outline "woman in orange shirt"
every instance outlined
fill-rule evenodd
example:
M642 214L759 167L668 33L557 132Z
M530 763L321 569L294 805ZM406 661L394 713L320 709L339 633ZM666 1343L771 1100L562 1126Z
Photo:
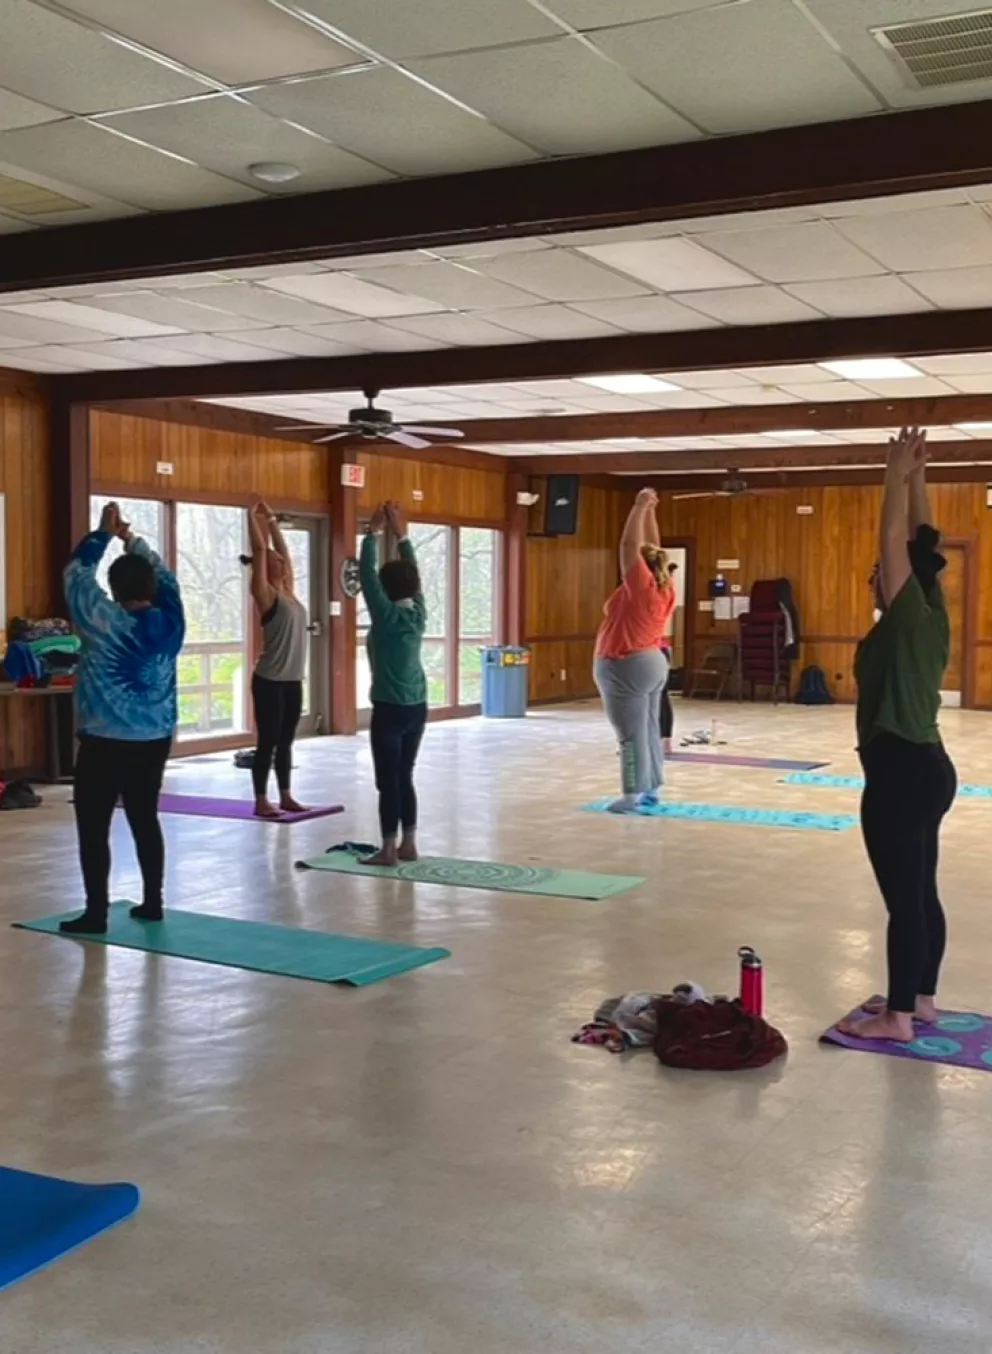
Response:
M676 599L665 550L661 549L656 517L657 495L653 489L641 489L625 524L619 546L621 584L606 602L595 648L594 678L619 743L621 760L622 796L609 807L613 813L633 812L643 803L656 802L662 781L663 751L659 724L661 696L668 674L668 658L660 647Z

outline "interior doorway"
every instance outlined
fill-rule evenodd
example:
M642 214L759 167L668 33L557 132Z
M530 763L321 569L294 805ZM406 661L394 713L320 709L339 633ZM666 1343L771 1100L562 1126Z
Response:
M945 674L941 696L942 704L950 708L969 707L973 704L972 680L973 638L971 631L971 616L975 593L972 575L973 545L967 540L943 539L939 547L948 562L940 576L950 627L950 660Z

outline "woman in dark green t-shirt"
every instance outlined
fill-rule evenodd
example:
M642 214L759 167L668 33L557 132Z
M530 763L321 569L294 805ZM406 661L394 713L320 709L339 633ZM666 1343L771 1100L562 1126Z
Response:
M933 1021L937 982L946 942L946 924L937 889L938 840L940 827L956 793L956 773L941 741L937 723L941 683L949 658L949 623L938 576L946 562L936 551L939 535L932 524L925 484L926 435L918 429L905 429L890 443L880 525L879 557L871 581L880 617L856 651L858 750L866 778L860 814L865 845L888 912L888 995L883 1007L842 1024L845 1034L909 1042L914 1037L913 1020Z

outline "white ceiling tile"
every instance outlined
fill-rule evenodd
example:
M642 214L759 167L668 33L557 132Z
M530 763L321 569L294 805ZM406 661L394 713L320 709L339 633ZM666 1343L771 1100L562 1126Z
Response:
M702 391L695 389L663 393L647 392L637 396L638 400L656 408L679 409L695 409L711 407L721 404L722 400L716 397L716 392Z
M842 443L855 445L862 443L884 444L888 442L892 434L890 429L851 429L849 430L833 430L832 435L835 440Z
M790 0L754 0L750 3L706 8L643 24L600 31L595 36L596 45L693 122L710 133L738 133L781 126L854 117L881 110L881 104Z
M438 257L430 250L408 249L347 256L340 256L320 261L319 266L320 271L354 271L367 268L380 267L425 265L438 262Z
M946 207L868 216L845 218L836 222L837 228L846 236L894 271L907 272L992 264L992 220L981 208L972 205Z
M628 243L638 240L655 239L669 233L671 223L659 222L631 226L604 228L550 234L542 237L547 243L572 247L588 245L614 243Z
M486 241L437 247L428 252L447 258L465 261L501 256L507 254L540 250L546 250L551 247L547 241L528 237Z
M760 378L752 371L711 370L707 371L671 372L666 370L660 373L662 378L684 388L705 390L740 384L746 381L757 380L760 384Z
M585 412L629 412L652 409L651 405L639 398L615 394L586 387L584 392L575 403Z
M577 39L568 37L548 42L413 61L410 67L431 83L476 109L523 142L552 154L585 154L690 140L698 135L692 125L657 101L617 67L597 56Z
M136 3L132 0L63 0L65 7L113 31L229 85L298 74L353 64L360 59L353 51L263 0L172 0L166 5Z
M0 0L0 86L40 103L71 112L86 114L172 100L204 93L205 84L123 46L100 33L26 0Z
M218 276L237 281L260 282L273 278L285 276L301 276L305 274L314 274L326 271L328 264L302 261L301 262L261 265L240 268L224 269Z
M193 361L201 360L205 362L228 362L266 360L264 352L256 346L241 343L226 337L203 334L176 335L168 339L149 339L144 342L150 348L161 347L164 351L188 353Z
M16 349L24 347L25 341L23 337L10 336L0 333L0 350L7 349ZM0 320L2 320L2 311L0 311ZM1 329L3 324L0 324Z
M58 119L64 115L56 110L23 97L8 90L0 89L0 131L35 125Z
M797 402L793 396L775 386L766 387L750 384L710 390L706 393L716 400L731 405L777 405Z
M400 293L423 297L447 309L471 310L492 309L514 306L524 306L533 301L533 294L494 279L473 267L447 262L440 262L423 266L363 269L355 273L364 281L377 286L389 287Z
M926 357L913 357L913 365L930 374L945 377L986 374L992 373L992 352L965 354L951 354Z
M222 282L193 289L189 299L200 305L208 306L262 324L297 326L305 324L329 323L350 318L345 312L333 310L313 303L277 293L270 289L243 283ZM160 289L161 283L156 280L155 287Z
M3 365L8 368L45 373L63 373L82 370L81 366L74 364L70 360L54 361L37 356L37 348L29 348L22 350L3 350Z
M489 260L477 260L475 266L487 274L547 300L566 302L630 297L648 293L649 288L562 249L554 249L531 253L516 253Z
M70 349L64 347L52 346L47 351L71 351L79 357L80 361L89 356L97 358L92 365L94 369L101 367L136 367L166 365L159 352L145 348L141 340L125 339L106 340L72 344Z
M945 396L952 393L951 386L933 376L891 380L860 380L856 383L875 396L883 398L906 398L940 396Z
M725 290L691 292L674 298L717 320L730 324L740 325L790 322L820 318L819 313L778 289L769 285Z
M106 332L90 327L83 327L78 324L67 324L51 319L42 319L14 312L8 306L0 307L0 335L19 339L25 346L37 344L77 344L106 337Z
M807 403L841 402L864 399L866 395L865 389L853 383L841 380L831 380L824 382L785 382L781 389Z
M645 20L704 8L725 2L725 0L546 0L546 7L571 26L581 31L587 31L620 24L635 23Z
M666 224L676 233L683 233L688 235L707 234L725 231L749 230L776 227L818 219L819 211L817 206L812 205L808 207L794 207L763 209L747 212L736 212L723 215L689 218Z
M480 314L480 318L486 319L522 336L547 340L604 337L615 336L622 331L615 326L562 305L537 305L529 307L509 308Z
M0 234L11 234L20 233L35 228L23 221L7 216L4 214L0 214Z
M101 125L82 121L64 121L0 134L0 160L51 176L68 185L74 185L151 210L166 211L250 200L263 196L248 187L114 135Z
M629 332L671 332L710 327L716 323L666 297L651 296L577 303L575 308L586 314L605 321Z
M675 291L756 285L758 279L693 241L675 238L648 241L587 246L580 249L581 253L640 279L661 291Z
M813 363L799 363L797 364L773 365L737 369L732 373L735 377L740 377L763 384L783 384L787 382L832 382L838 379L834 374ZM723 380L724 385L731 383Z
M879 263L855 247L827 222L809 222L770 228L718 232L697 237L697 243L712 250L765 280L777 283L865 277L885 271Z
M147 365L147 360L139 360L134 353L125 353L117 349L113 343L101 345L90 345L86 347L78 347L55 345L43 346L30 350L32 355L55 363L68 365L77 370L107 370L133 368Z
M984 307L992 304L992 265L961 267L906 273L904 280L925 298L941 308L950 309L962 309Z
M946 385L958 393L967 394L992 394L992 374L958 375L945 377ZM4 361L7 353L4 353Z
M486 48L556 35L561 32L560 27L525 0L418 0L316 0L306 0L304 8L338 30L378 53L395 58Z
M350 314L373 318L380 318L431 313L442 309L440 304L419 296L401 294L340 273L321 273L298 276L279 276L265 281L263 285L275 291L313 301Z
M484 321L476 316L460 314L437 314L391 320L391 327L457 346L487 346L520 343L520 336Z
M178 330L194 332L225 332L259 327L259 322L199 303L200 289L189 289L178 294L161 295L153 291L136 291L114 296L92 296L87 303L92 308L151 322Z
M302 356L347 356L363 351L359 346L286 327L277 327L238 333L238 342L272 352Z
M89 305L77 304L66 301L51 300L14 306L6 309L20 315L61 325L70 325L87 332L86 337L90 337L93 331L125 338L167 336L181 332L178 326L163 324L125 314L118 314ZM0 317L0 326L5 321Z
M849 199L818 204L813 210L820 216L828 219L851 216L880 215L968 203L981 188L933 190L913 193L891 194L865 199Z
M370 320L354 320L343 323L312 326L307 326L307 332L337 342L347 343L362 351L381 352L421 351L447 346L439 341L431 341L422 336L410 334L392 327L390 323L380 323Z
M270 86L248 92L245 97L269 112L315 131L331 142L393 172L413 176L460 172L520 163L536 158L534 150L398 71L379 66L371 70Z
M391 177L389 172L271 115L252 104L225 94L211 98L112 116L103 124L148 144L182 156L208 170L228 176L271 193L281 191L277 185L260 185L248 172L249 164L266 161L293 164L301 174L281 190L286 193L304 193L385 181Z
M515 382L512 388L518 392L522 391L530 395L547 399L553 402L577 399L589 389L573 379L550 379L548 380L534 380Z
M893 274L874 277L793 284L785 288L790 294L830 316L837 318L919 312L931 309L927 301Z

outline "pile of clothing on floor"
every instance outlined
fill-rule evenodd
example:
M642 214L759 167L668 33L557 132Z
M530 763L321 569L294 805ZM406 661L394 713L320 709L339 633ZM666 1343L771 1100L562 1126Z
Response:
M12 620L8 632L8 645L0 665L0 673L4 679L20 686L40 686L71 681L81 655L81 641L72 632L69 622L61 618L28 619L19 617Z
M649 1046L663 1065L698 1070L737 1070L764 1066L787 1052L785 1037L762 1018L745 1012L738 1001L721 996L711 997L694 981L677 985L671 993L634 992L602 1002L592 1018L572 1036L572 1042L604 1047L614 1054Z

